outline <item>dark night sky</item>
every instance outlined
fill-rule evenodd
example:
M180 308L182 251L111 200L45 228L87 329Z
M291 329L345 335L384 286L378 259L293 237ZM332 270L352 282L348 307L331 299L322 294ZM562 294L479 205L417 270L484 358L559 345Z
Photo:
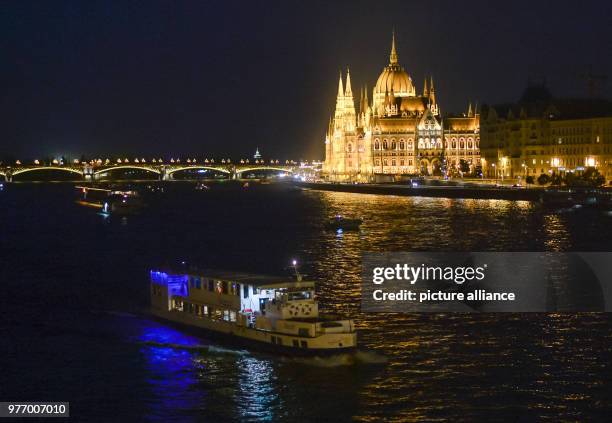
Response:
M371 89L388 58L391 28L396 28L400 60L421 92L424 74L433 74L442 111L462 112L469 99L489 103L517 100L529 79L545 80L557 96L577 96L586 94L585 82L578 76L587 71L612 77L612 8L609 2L463 1L274 2L270 1L228 2L113 1L11 1L3 2L0 12L0 39L2 79L0 156L30 158L57 155L171 156L246 157L258 146L265 156L275 158L323 158L323 136L336 96L338 71L350 65L354 91L365 82ZM603 96L611 97L612 80L608 80Z

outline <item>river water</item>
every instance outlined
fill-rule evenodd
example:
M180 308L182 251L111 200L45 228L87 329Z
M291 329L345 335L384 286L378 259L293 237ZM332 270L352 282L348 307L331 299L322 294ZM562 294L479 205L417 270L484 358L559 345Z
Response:
M612 411L612 317L608 314L377 314L360 312L361 253L374 251L610 251L612 236L612 217L598 212L556 213L527 202L409 198L310 191L292 192L274 184L243 189L233 184L216 184L208 191L196 191L190 183L167 184L163 194L151 199L143 213L124 219L104 216L74 203L74 188L69 184L7 184L0 195L0 400L70 401L71 416L86 421L388 421L425 420L548 421L605 420ZM238 350L146 317L149 269L161 265L181 261L210 267L279 274L294 257L301 263L301 271L315 279L322 309L354 317L359 331L359 352L330 358L289 358ZM337 212L365 219L361 232L338 234L324 230L323 222Z

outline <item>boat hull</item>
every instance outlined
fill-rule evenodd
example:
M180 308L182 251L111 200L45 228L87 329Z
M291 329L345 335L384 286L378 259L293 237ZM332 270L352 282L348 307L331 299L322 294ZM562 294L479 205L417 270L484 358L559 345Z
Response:
M168 311L151 308L152 316L180 327L196 335L204 335L208 338L212 338L237 347L252 350L268 352L278 354L296 356L324 356L342 354L356 350L356 333L326 334L315 337L300 337L274 332L264 331L237 325L235 323L205 319L201 319L185 313L176 311ZM293 342L297 340L297 347ZM273 337L277 341L273 343Z

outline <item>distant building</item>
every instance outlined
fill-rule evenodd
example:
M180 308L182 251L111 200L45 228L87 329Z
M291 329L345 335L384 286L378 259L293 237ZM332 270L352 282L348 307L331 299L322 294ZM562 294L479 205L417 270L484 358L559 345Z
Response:
M612 181L612 102L600 99L554 99L544 85L533 85L528 87L520 100L516 103L491 106L483 106L481 120L481 148L483 171L488 177L523 178L531 175L537 178L540 174L563 174L567 172L581 171L588 167L595 167L605 176L607 182Z
M393 36L388 65L383 69L372 92L372 98L370 103L367 87L361 89L357 111L352 90L350 75L348 71L345 85L340 74L335 112L330 121L325 140L326 149L323 171L327 178L333 180L372 180L377 175L395 176L420 174L439 175L447 171L453 172L458 170L462 160L472 171L480 163L479 142L479 113L470 106L463 116L442 118L433 78L425 78L422 94L418 95L412 79L399 63Z
M256 151L253 157L255 159L260 159L262 157L258 149L258 148L257 146Z

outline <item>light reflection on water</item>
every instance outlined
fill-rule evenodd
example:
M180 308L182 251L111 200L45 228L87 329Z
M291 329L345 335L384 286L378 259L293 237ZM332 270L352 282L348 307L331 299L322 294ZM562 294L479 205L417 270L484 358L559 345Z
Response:
M320 421L429 420L602 420L610 410L610 364L612 360L612 318L605 314L483 314L479 315L379 314L360 312L361 254L365 251L492 251L609 250L611 236L610 217L591 214L554 214L533 203L496 200L460 200L413 198L318 192L286 193L262 190L220 192L167 194L159 206L152 205L142 216L132 216L125 222L89 214L35 186L36 196L25 192L22 198L7 197L8 208L0 208L0 222L12 222L3 229L0 244L10 266L0 263L7 298L23 298L23 286L35 286L18 308L25 311L63 309L68 305L129 310L148 300L147 273L150 267L180 258L205 266L276 273L293 257L300 259L301 271L318 281L317 292L324 311L344 313L356 319L361 349L357 355L323 359L292 359L235 350L146 319L137 325L127 317L118 317L122 324L112 326L111 333L126 331L126 346L120 346L123 377L107 381L108 396L128 380L145 419L163 421L224 421L229 420ZM74 334L73 347L62 349L68 363L86 355L91 363L109 363L106 337L96 341L95 331ZM360 232L326 232L323 222L337 213L365 219ZM46 347L44 358L59 366L53 338L37 341ZM48 215L44 220L29 206L34 198ZM86 368L80 368L74 379L87 379ZM93 375L117 373L103 367ZM35 326L30 335L39 340L39 331ZM99 316L91 323L98 332ZM99 342L99 348L81 346ZM76 405L84 399L71 396ZM75 371L66 365L61 372ZM95 355L104 350L102 361Z

